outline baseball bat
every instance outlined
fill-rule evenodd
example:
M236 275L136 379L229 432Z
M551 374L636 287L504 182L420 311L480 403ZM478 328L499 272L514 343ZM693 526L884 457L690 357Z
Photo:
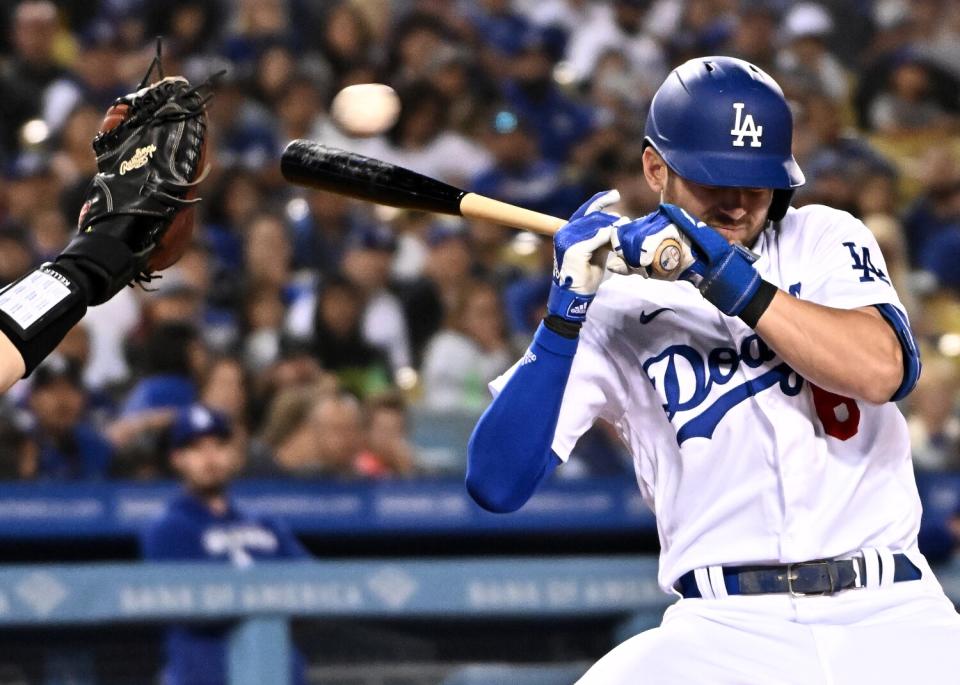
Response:
M294 184L316 188L384 205L485 220L551 237L567 221L563 219L533 211L460 189L438 180L381 160L327 146L310 140L296 139L287 145L281 156L281 172L285 179ZM657 247L652 268L660 277L667 277L680 266L681 247L677 240L666 239Z

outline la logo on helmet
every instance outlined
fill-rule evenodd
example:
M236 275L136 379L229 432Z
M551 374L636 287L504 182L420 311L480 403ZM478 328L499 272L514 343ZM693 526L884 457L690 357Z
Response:
M735 120L734 127L731 131L731 136L738 136L731 144L735 147L744 147L744 137L748 137L753 138L749 147L761 147L761 143L760 139L763 132L763 126L757 126L754 121L752 114L746 114L745 118L742 111L745 105L742 102L732 103L735 110Z

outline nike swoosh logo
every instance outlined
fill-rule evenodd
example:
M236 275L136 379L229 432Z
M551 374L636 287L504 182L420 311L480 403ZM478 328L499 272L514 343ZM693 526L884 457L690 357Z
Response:
M660 308L648 314L643 311L641 311L639 318L641 324L646 324L653 320L657 316L666 311L675 311L670 308Z

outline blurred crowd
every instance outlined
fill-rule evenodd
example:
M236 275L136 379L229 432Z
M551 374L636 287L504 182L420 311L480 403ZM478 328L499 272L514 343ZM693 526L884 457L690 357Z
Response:
M564 217L598 189L619 188L624 215L641 216L657 206L640 173L643 126L649 99L672 67L694 56L725 54L746 58L775 76L795 109L795 153L808 179L794 204L825 203L854 213L874 231L923 348L924 374L906 402L918 469L960 468L960 104L960 4L946 0L753 0L81 0L0 2L0 285L61 251L69 239L96 163L90 145L107 107L141 80L162 34L164 71L198 81L226 69L210 109L209 174L197 214L196 237L179 263L143 291L132 288L90 312L49 361L5 398L0 413L0 477L7 479L153 478L169 475L166 437L174 410L199 401L229 416L245 459L244 474L253 477L411 477L463 466L430 458L423 439L447 426L470 425L488 403L486 384L518 359L542 315L550 280L550 242L500 226L380 207L288 185L279 174L278 156L290 139L307 138L381 158L512 203ZM329 104L340 88L370 81L394 86L403 104L397 123L379 137L351 138L328 117ZM599 423L581 442L566 476L627 472L631 467L610 426ZM465 451L464 431L451 430L453 449Z

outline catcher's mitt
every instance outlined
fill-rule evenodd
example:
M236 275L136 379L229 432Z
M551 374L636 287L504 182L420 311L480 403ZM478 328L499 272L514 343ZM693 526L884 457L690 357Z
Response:
M119 98L108 111L100 131L93 142L99 172L93 179L78 220L79 233L61 257L82 259L86 272L97 266L100 272L90 304L103 303L129 282L150 282L153 272L168 267L179 258L186 247L192 231L192 204L197 203L196 188L208 171L204 163L207 127L205 106L211 97L216 76L195 87L180 76L164 77L160 65L159 45L157 55L137 91ZM174 230L168 245L164 240L174 221L182 230ZM156 68L161 80L145 85Z

